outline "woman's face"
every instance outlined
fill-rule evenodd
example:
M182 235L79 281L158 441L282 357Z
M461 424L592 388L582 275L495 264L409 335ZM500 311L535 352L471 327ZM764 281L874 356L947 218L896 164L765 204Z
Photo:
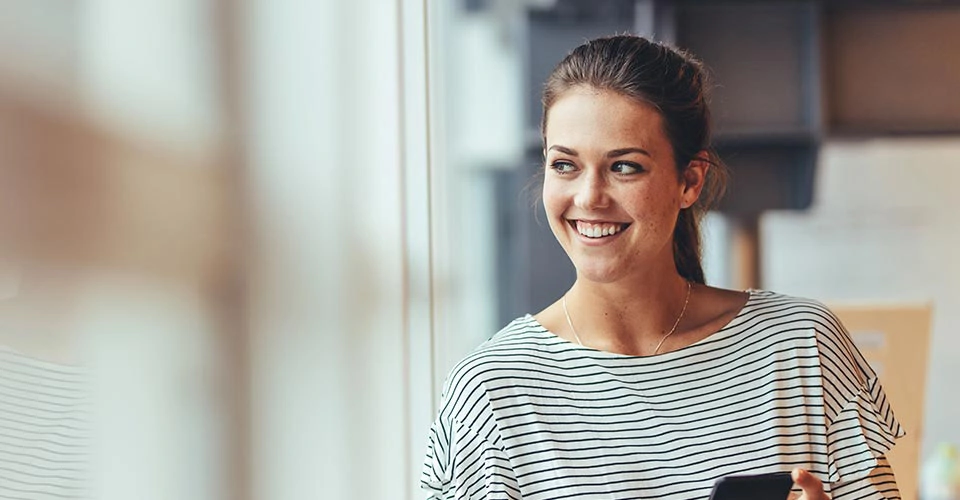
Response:
M577 269L578 277L604 283L641 275L655 266L673 266L672 237L679 211L691 205L699 194L706 167L697 162L690 164L694 171L685 175L686 183L678 176L671 145L663 131L661 116L654 108L614 92L585 87L576 87L561 95L549 109L545 129L545 177L543 187L544 205L551 229Z

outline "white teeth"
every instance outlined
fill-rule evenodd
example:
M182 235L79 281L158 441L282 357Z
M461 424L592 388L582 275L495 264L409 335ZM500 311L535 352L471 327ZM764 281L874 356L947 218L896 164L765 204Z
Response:
M593 238L597 238L614 235L620 231L624 226L620 224L593 224L580 221L576 221L576 226L579 233L585 236Z

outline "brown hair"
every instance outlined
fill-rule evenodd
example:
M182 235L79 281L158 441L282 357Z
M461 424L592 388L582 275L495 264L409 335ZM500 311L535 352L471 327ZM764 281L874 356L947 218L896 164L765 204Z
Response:
M722 195L726 185L727 171L711 147L710 111L707 102L707 73L701 62L685 52L636 36L620 35L591 40L577 47L560 62L547 79L542 96L543 112L540 132L544 137L548 110L563 93L575 87L586 86L615 92L653 106L661 114L665 134L672 145L678 176L682 174L691 161L695 159L711 164L703 190L695 205L680 211L673 235L673 249L674 261L679 274L690 282L705 283L701 262L700 222L704 214Z

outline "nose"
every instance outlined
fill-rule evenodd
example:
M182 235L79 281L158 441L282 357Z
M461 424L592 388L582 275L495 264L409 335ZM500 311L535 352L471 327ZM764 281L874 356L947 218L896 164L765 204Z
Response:
M574 204L581 209L587 211L599 209L608 207L609 199L607 191L608 186L604 176L594 171L587 171L586 175L582 175L578 181L577 191L574 196Z

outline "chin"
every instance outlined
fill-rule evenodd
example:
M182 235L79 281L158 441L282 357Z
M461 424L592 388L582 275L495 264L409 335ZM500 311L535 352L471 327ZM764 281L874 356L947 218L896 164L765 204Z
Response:
M581 263L573 262L577 272L578 279L584 279L592 282L601 283L610 283L615 282L622 278L624 273L623 266L619 265L594 263Z

